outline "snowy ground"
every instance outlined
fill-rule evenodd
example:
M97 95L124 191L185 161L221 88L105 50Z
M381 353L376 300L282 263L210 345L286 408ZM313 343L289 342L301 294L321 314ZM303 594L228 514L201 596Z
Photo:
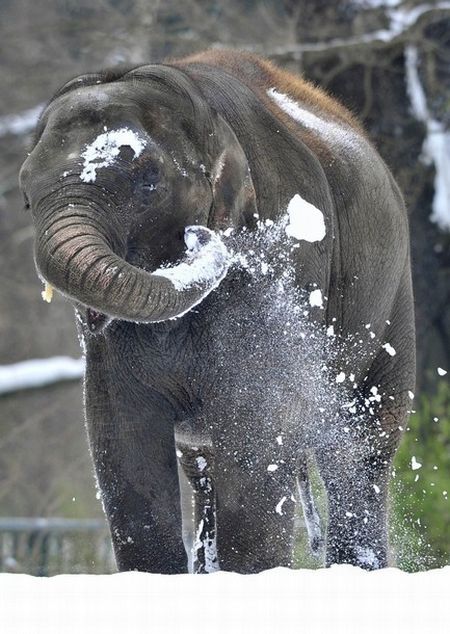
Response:
M414 634L441 633L450 631L450 611L448 607L448 589L450 585L450 567L421 573L410 574L394 569L367 572L347 565L317 571L277 569L254 575L244 576L222 572L211 575L188 575L166 576L137 573L125 573L108 576L67 575L49 578L36 578L23 575L0 575L0 599L1 631L5 634L71 634L129 632L197 633L204 632L239 632L264 634L269 632L346 633L390 632Z

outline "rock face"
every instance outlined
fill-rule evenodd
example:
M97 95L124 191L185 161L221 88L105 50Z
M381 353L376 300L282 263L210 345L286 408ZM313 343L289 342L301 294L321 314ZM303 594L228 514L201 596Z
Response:
M21 211L23 204L17 185L17 171L24 157L39 106L69 76L122 62L137 64L190 53L214 45L241 47L262 53L280 65L303 74L322 85L360 116L403 190L410 213L417 313L419 389L432 389L437 367L450 368L450 132L444 132L450 128L450 2L385 0L339 0L335 2L300 0L244 0L171 0L101 0L95 3L85 0L51 0L41 5L22 0L2 3L0 10L0 40L2 47L0 110L0 260L3 281L0 291L0 350L2 363L60 354L79 355L71 307L57 297L50 307L42 302L32 256L32 230L29 216ZM40 508L35 494L27 492L27 478L35 482L36 454L27 431L33 410L46 400L40 393L28 393L26 399L11 396L1 402L0 434L10 456L20 450L22 470L12 489L3 491L4 512L20 513L21 499L24 513L61 511L62 506ZM69 436L73 460L86 451L79 404L80 386L54 390L55 399L44 420L38 416L34 429L45 434L45 424L54 430L53 458L47 462L41 488L51 501L64 494L74 475L64 476L65 452ZM76 512L90 514L102 512L92 493L85 492L92 475L80 478L81 501ZM73 406L67 412L67 389Z

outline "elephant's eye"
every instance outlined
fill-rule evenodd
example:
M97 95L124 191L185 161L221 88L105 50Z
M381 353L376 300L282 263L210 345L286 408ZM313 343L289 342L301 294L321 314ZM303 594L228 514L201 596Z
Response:
M24 202L24 210L26 211L30 210L31 206L30 202L26 194L23 194Z
M160 180L160 173L157 165L147 165L144 170L142 176L142 184L145 189L149 191L152 191L156 189L158 184Z

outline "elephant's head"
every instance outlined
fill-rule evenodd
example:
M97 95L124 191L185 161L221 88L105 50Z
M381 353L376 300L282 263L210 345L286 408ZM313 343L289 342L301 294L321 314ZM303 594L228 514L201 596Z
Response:
M182 315L209 293L226 274L229 261L227 252L214 230L249 223L256 209L253 188L245 155L232 130L220 116L209 107L193 83L181 72L169 66L154 65L123 72L88 75L72 80L55 95L41 116L33 149L21 169L21 182L27 205L31 208L36 229L35 260L40 274L47 282L87 310L88 323L94 331L105 316L139 322L161 321Z

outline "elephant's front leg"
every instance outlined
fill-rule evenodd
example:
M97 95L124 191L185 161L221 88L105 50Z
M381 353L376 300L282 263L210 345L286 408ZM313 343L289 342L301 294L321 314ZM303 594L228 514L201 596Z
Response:
M88 432L95 469L106 515L109 523L118 569L122 571L135 570L166 574L187 572L187 558L183 543L179 487L173 429L173 424L162 406L151 400L139 391L136 385L115 385L113 390L106 380L95 380L94 373L88 374L86 385L86 407Z

